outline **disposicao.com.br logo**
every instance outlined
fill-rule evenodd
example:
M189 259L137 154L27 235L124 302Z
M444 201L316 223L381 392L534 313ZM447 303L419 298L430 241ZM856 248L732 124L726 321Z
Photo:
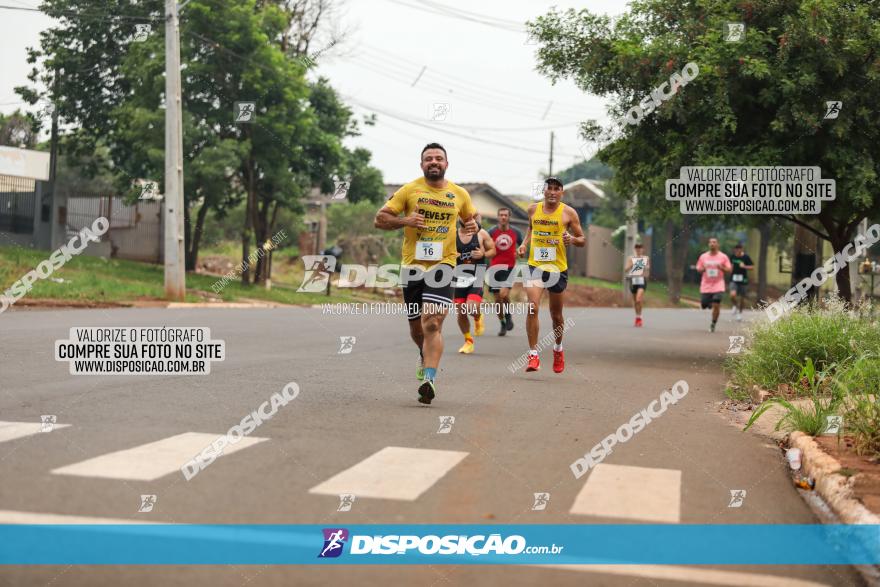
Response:
M488 555L553 554L560 554L565 547L554 544L547 546L528 546L524 537L520 535L510 535L503 538L501 534L455 535L349 535L349 531L344 528L323 529L323 546L318 558L335 558L342 554L346 543L350 544L348 551L350 555L405 555L409 554L432 555L469 555L473 556Z
M335 273L339 274L336 286L340 288L389 288L402 287L424 280L430 287L444 287L450 285L460 288L487 283L491 288L512 287L516 283L531 287L551 288L560 280L560 273L554 265L542 263L534 266L520 263L509 269L503 265L490 266L479 264L463 264L455 266L439 263L426 270L416 265L385 264L381 265L341 264L337 272L338 260L334 255L303 256L304 277L296 292L320 293L326 291L330 284L331 276Z

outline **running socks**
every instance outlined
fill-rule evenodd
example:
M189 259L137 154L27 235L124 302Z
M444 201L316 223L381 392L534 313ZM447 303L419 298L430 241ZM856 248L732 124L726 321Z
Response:
M473 337L473 335L469 332L463 335L466 342L472 343L474 342Z
M538 354L537 350L531 349L528 351L528 355L531 356L538 356Z
M424 370L425 374L425 380L428 381L434 382L435 381L436 373L436 368L427 368L427 366Z
M557 352L561 352L563 349L563 348L562 344L554 344L553 350Z

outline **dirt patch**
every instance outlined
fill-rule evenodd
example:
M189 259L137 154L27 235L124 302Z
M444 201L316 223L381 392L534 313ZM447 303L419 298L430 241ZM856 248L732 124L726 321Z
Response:
M836 436L822 436L813 438L822 449L822 450L840 462L842 475L852 477L852 489L854 496L862 502L871 512L880 515L880 463L865 456L860 456L855 453L851 438L841 438L839 442Z
M221 276L225 275L231 271L237 266L228 257L216 255L212 256L206 256L202 255L199 259L197 271L199 273Z
M583 285L569 284L566 290L565 303L567 306L590 307L623 307L621 291L617 290L605 288L600 288Z
M88 309L101 308L112 308L129 307L133 306L136 302L115 302L88 300L74 300L62 299L40 298L35 299L23 298L16 302L12 309L39 309L70 308L84 308Z

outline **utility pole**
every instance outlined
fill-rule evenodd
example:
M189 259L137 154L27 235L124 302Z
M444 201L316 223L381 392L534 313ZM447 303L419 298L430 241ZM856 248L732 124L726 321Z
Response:
M165 177L164 278L166 299L183 301L185 293L185 277L183 225L185 200L183 191L182 128L182 112L178 8L177 0L165 0L166 64L166 81L165 100L166 104L165 127Z
M51 190L50 194L54 196L57 169L58 147L58 100L60 76L60 69L56 66L54 74L52 96L52 116L50 142L50 161L49 182L51 186Z
M61 202L56 193L56 182L59 147L59 99L60 67L55 67L52 91L52 106L50 148L50 162L48 186L48 193L44 193L40 198L39 209L35 210L35 227L37 222L49 221L47 240L41 237L41 244L50 249L57 248L66 235L66 216L62 218L61 209ZM64 227L59 224L60 220L64 220ZM65 210L67 205L64 201Z
M553 162L554 140L555 136L553 131L551 131L550 142L550 147L549 166L548 175L551 176L553 175Z

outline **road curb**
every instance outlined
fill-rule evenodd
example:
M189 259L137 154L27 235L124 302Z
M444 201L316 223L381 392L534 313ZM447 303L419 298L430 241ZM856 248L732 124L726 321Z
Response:
M788 447L801 449L802 472L815 480L815 491L824 499L841 521L847 524L880 524L880 517L868 510L854 495L852 487L855 476L847 477L838 473L842 468L840 462L823 451L812 437L802 432L797 431L791 433L788 438Z
M257 308L269 308L292 307L288 305L271 302L199 302L195 303L175 302L171 302L163 306L170 309L193 308L207 308L230 309Z

